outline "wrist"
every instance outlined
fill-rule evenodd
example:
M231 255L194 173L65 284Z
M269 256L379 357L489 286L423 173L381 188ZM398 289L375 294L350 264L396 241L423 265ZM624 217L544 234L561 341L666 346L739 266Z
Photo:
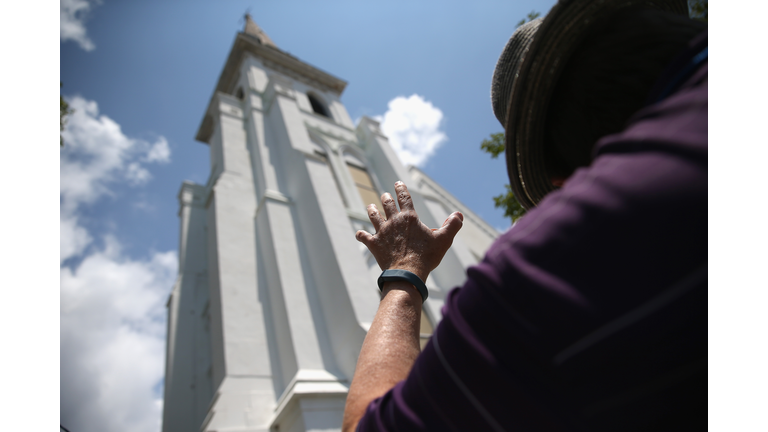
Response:
M421 294L417 288L412 284L406 281L388 281L383 284L381 291L381 299L396 297L396 302L399 303L409 304L420 308L423 302Z
M403 269L387 269L389 270L384 270L378 279L378 284L379 288L383 293L385 284L391 282L405 283L404 287L414 287L421 297L422 302L426 300L428 296L428 290L425 283L423 281L416 273Z
M412 264L402 263L398 264L394 263L382 270L405 270L410 272L418 276L425 284L430 271L425 269L423 266L416 264Z

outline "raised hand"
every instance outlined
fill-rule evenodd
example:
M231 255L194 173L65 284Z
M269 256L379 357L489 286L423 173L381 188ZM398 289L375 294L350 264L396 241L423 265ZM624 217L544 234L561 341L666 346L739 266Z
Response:
M413 206L412 198L403 182L397 181L395 187L400 211L389 193L381 195L381 201L386 217L385 221L374 204L370 204L367 209L369 218L377 232L373 235L360 229L356 234L356 239L366 245L373 255L382 270L393 269L407 270L417 275L425 282L430 272L437 267L450 247L455 236L463 224L463 215L459 212L455 212L448 217L440 229L431 229L421 222Z

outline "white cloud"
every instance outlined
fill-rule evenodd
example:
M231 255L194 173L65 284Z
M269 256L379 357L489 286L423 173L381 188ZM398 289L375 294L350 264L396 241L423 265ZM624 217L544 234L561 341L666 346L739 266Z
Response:
M443 115L441 110L433 106L431 102L425 101L423 97L414 94L407 98L400 95L388 103L388 111L382 116L373 117L381 122L381 130L389 138L389 142L404 164L422 166L448 138L440 129Z
M76 97L69 102L76 112L70 117L64 134L65 146L61 151L60 168L61 229L60 250L62 263L70 257L83 257L78 266L62 266L60 272L60 420L69 430L85 432L140 431L159 431L163 396L157 389L163 378L166 319L165 302L177 274L177 255L175 251L147 253L145 258L133 259L125 256L117 239L110 235L98 236L89 231L80 210L101 198L116 195L109 186L116 181L137 185L150 181L151 175L145 164L170 162L170 150L166 139L160 136L154 144L125 136L117 122L99 113L95 102ZM97 237L102 237L103 247L89 247Z
M161 136L155 144L151 146L147 154L146 158L147 162L153 162L166 163L170 162L170 148L168 143L166 139Z
M125 173L126 178L130 184L135 185L141 185L146 183L151 179L151 175L147 169L143 167L137 162L128 163Z
M73 214L61 214L60 221L60 261L62 262L67 259L74 256L79 256L84 252L86 247L92 242L92 238L85 228L79 225L77 216Z
M170 150L167 140L161 135L154 144L139 139L129 138L122 133L120 125L105 115L100 115L97 103L75 95L68 103L75 111L68 119L66 130L62 133L65 143L60 160L62 208L62 213L69 215L77 206L92 203L102 196L110 194L108 184L118 180L124 180L133 185L146 184L151 178L151 174L141 163L166 163L170 161Z
M68 40L72 40L78 43L83 50L88 51L95 49L95 46L91 39L86 35L86 30L84 22L92 6L100 3L100 0L60 0L60 39L63 43Z
M161 395L154 390L164 376L165 302L176 275L177 260L175 251L154 254L147 260L138 261L127 259L120 254L118 246L110 245L104 249L87 256L75 271L65 267L61 268L60 358L61 393L60 405L62 422L68 429L86 432L109 431L157 431L161 415Z

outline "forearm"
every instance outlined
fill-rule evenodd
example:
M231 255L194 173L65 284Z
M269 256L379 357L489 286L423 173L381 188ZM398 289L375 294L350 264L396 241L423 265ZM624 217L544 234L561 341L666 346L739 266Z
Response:
M369 404L406 378L420 352L419 331L423 300L417 288L403 280L384 283L381 303L363 344L347 399L342 429L346 432L353 432ZM400 212L389 192L382 195L381 202L386 215L384 220L374 204L368 205L368 214L376 233L373 235L363 230L356 232L356 238L370 250L382 270L396 269L409 271L425 282L431 270L437 267L450 246L463 221L463 216L458 212L452 213L439 229L431 229L420 221L413 206L413 202L405 184L398 180L395 185Z
M384 394L398 382L406 378L420 352L419 335L422 301L420 294L410 283L397 281L385 283L380 305L370 329L364 341L358 360L354 377L351 383L344 414L343 431L348 432L354 431L370 402Z

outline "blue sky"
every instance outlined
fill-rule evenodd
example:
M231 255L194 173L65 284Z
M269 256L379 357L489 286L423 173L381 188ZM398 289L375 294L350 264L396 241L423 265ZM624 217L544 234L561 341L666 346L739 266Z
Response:
M426 172L494 226L504 229L510 224L493 205L491 197L502 192L506 177L503 160L492 160L478 149L481 139L502 129L492 114L489 100L490 78L497 58L518 19L532 10L546 11L553 2L500 2L469 6L466 2L365 4L360 2L219 2L105 2L92 6L83 23L94 49L87 51L74 41L62 42L60 70L64 97L80 96L98 104L99 112L117 122L126 136L152 141L161 136L167 139L171 152L171 163L153 168L151 189L140 190L114 185L115 190L128 194L96 204L90 209L103 224L114 223L119 227L128 253L140 253L148 246L161 250L176 248L175 195L183 179L204 183L208 173L208 148L193 139L235 35L242 25L241 17L246 8L280 48L349 82L342 98L352 118L385 114L388 102L398 96L420 95L444 113L441 128L448 139L423 166Z
M3 314L7 392L15 397L8 422L19 429L54 428L58 402L61 423L73 431L159 431L165 338L165 302L175 278L178 229L176 194L182 180L205 181L208 169L208 148L192 139L246 9L282 50L350 82L342 98L352 117L386 115L390 100L416 94L443 114L438 128L430 130L448 137L421 168L494 226L501 229L509 224L492 205L491 197L501 192L506 179L503 161L493 161L478 150L480 140L501 128L490 111L490 78L497 58L517 21L532 10L546 13L555 1L281 2L234 1L60 0L59 22L52 3L10 2L2 16L5 104L1 105L8 135L3 164L5 245L6 307ZM712 427L724 430L754 429L766 419L748 414L759 413L766 399L758 392L768 381L760 335L744 329L765 329L765 290L759 288L766 254L760 252L766 238L762 190L766 146L761 143L764 110L759 102L768 92L759 50L768 4L729 2L730 11L749 11L735 18L715 3L712 24L713 77L710 134L712 141L711 224L712 288L710 402L719 408L709 414ZM49 151L57 137L53 108L44 103L58 87L53 72L58 59L63 95L79 105L66 133L70 141L60 153L59 225L55 220L56 159ZM60 236L60 263L54 268L56 238ZM58 21L60 29L59 51L52 46ZM56 329L60 343L59 368L56 363ZM59 379L60 395L51 388ZM58 278L59 302L54 301Z
M328 2L179 2L61 0L60 21L60 79L64 85L60 92L76 110L69 120L60 157L60 319L61 423L73 431L159 431L165 350L165 302L176 277L178 239L177 194L183 179L205 184L209 170L208 147L193 139L246 9L281 49L350 83L341 98L351 117L381 116L394 144L414 130L418 139L399 143L411 150L407 157L492 225L503 231L510 223L493 205L492 196L502 193L507 179L503 160L493 160L478 148L483 138L502 129L490 111L490 81L497 57L520 19L532 10L546 12L554 1L482 2Z

